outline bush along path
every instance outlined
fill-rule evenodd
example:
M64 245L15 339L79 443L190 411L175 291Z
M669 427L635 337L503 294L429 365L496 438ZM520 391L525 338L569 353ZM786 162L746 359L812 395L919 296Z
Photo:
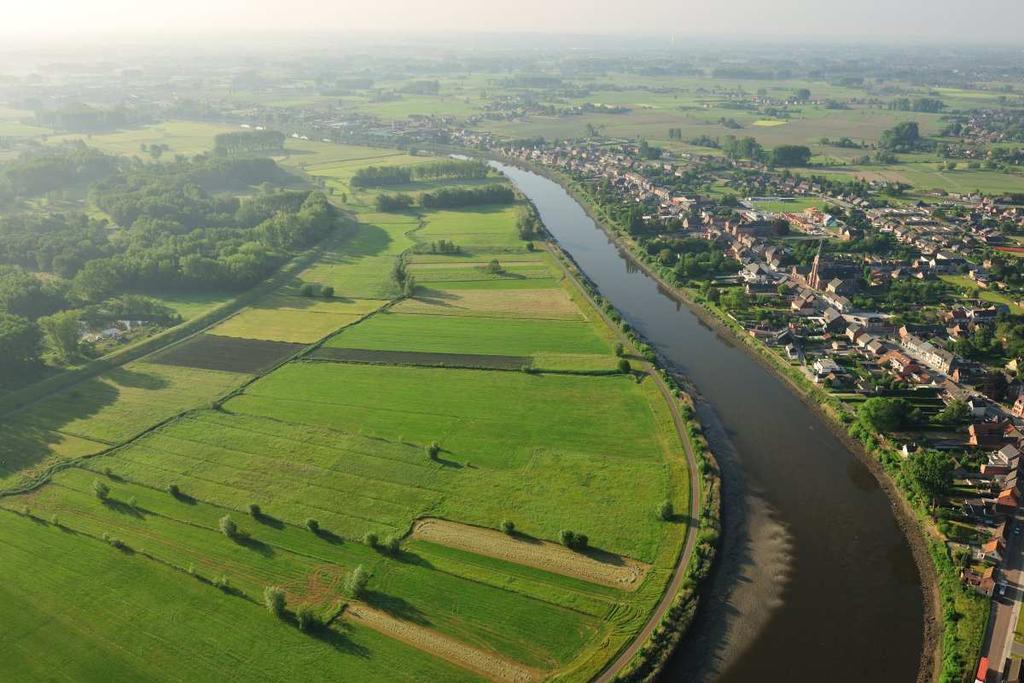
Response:
M547 248L558 258L569 278L588 299L608 326L617 331L622 346L647 360L647 366L643 371L656 385L669 407L677 434L684 447L690 484L688 516L691 524L664 594L639 633L594 680L598 683L617 681L654 681L687 631L696 613L701 585L709 575L715 558L720 527L719 479L717 465L697 422L692 401L672 376L661 367L654 351L621 317L568 255L550 241Z

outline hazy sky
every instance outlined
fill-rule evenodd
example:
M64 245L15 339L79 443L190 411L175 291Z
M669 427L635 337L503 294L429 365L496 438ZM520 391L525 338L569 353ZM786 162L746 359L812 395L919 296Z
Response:
M0 0L0 37L22 43L48 38L88 38L119 34L140 37L144 34L205 33L216 30L265 32L336 31L515 31L563 33L647 33L716 36L807 36L817 42L834 37L874 38L883 41L902 38L918 41L959 38L972 43L1019 42L1024 21L1024 0L511 0L159 0Z

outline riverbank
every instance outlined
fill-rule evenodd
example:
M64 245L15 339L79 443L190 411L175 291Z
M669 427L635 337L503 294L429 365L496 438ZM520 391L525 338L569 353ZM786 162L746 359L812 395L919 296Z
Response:
M600 293L599 289L582 271L570 255L552 240L548 247L562 263L563 269L610 327L617 330L625 344L650 364L647 374L657 385L672 413L677 432L687 455L690 488L688 518L697 521L696 527L689 530L662 597L637 637L624 647L595 680L599 683L655 681L662 672L669 658L695 618L699 604L701 588L713 570L720 533L721 497L718 465L697 420L692 398L665 369L666 363L656 355L650 344L625 324L618 312ZM680 400L686 411L679 410Z
M557 183L579 203L591 218L632 262L658 283L679 303L685 306L705 324L747 351L748 355L783 381L803 403L816 411L835 435L869 470L885 493L915 562L924 594L925 616L923 626L924 640L918 672L918 681L938 680L943 670L943 650L940 644L956 625L947 623L944 630L939 619L942 604L956 597L942 594L940 577L935 544L943 554L945 549L929 533L930 522L924 512L916 509L900 489L879 458L875 457L846 431L850 416L837 399L808 381L805 377L747 334L720 309L707 302L698 301L699 295L670 284L660 272L645 260L634 242L615 228L573 181L557 171L515 160L510 160Z

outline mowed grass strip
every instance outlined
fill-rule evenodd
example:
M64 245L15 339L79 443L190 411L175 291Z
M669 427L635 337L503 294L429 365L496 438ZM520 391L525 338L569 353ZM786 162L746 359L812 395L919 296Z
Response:
M596 553L578 553L560 544L542 541L519 534L510 534L495 530L461 524L443 519L427 518L416 521L412 537L507 561L624 590L637 590L650 566L617 555Z
M293 355L303 348L303 344L298 344L264 340L246 339L210 334L203 334L183 342L149 357L149 362L158 364L254 374L266 369Z
M288 364L253 384L224 406L230 411L319 426L415 444L422 448L436 440L443 448L438 460L447 491L436 508L436 516L492 527L509 517L526 533L545 539L558 539L559 529L570 528L589 534L593 546L650 563L655 556L665 530L652 511L660 501L670 496L664 447L658 435L660 412L668 412L655 388L623 376L536 375L514 372L301 362Z
M489 680L511 683L530 683L543 677L542 673L508 660L468 646L456 640L445 637L413 622L396 618L388 613L357 602L349 605L344 614L345 618L367 626L382 633L483 675Z
M310 344L359 319L361 314L340 311L336 312L310 311L289 308L270 309L266 308L248 308L212 329L210 333L222 336L259 340L289 342L303 344Z
M0 583L0 618L6 636L0 640L4 679L13 683L56 679L82 681L137 680L169 681L280 680L293 678L398 681L478 681L482 678L357 624L342 624L324 638L309 637L288 624L269 617L263 606L234 597L136 553L122 553L96 540L6 512L0 527L0 552L4 559L4 581Z
M508 356L473 354L427 353L404 351L383 351L329 347L321 347L310 353L307 357L312 359L341 362L350 362L395 365L410 365L434 367L472 368L502 370L521 370L532 365L533 359L527 356Z
M545 320L485 317L428 315L385 311L345 330L325 343L329 347L404 351L529 356L536 353L553 352L592 354L612 353L609 340L599 334L596 325L583 321Z
M470 290L452 291L433 289L422 289L413 297L405 299L390 309L393 313L413 313L417 314L546 319L557 320L584 320L584 315L563 289L553 288L549 290L531 291L516 290L478 291Z

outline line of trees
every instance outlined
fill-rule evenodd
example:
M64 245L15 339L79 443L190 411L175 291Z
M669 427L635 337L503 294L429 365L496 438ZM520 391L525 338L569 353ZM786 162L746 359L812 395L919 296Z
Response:
M450 159L419 165L412 167L412 176L419 180L456 179L464 180L485 178L489 175L490 169L484 162L473 160L466 160Z
M214 153L218 155L261 154L283 150L286 135L278 131L266 130L250 130L218 134L214 139Z
M410 168L399 166L369 166L357 170L349 182L352 187L359 188L378 187L409 184L412 180L412 172Z
M424 193L420 196L420 204L423 208L434 209L439 209L485 204L498 204L511 203L515 201L515 194L512 188L507 185L494 184L476 188L445 188L434 192Z

